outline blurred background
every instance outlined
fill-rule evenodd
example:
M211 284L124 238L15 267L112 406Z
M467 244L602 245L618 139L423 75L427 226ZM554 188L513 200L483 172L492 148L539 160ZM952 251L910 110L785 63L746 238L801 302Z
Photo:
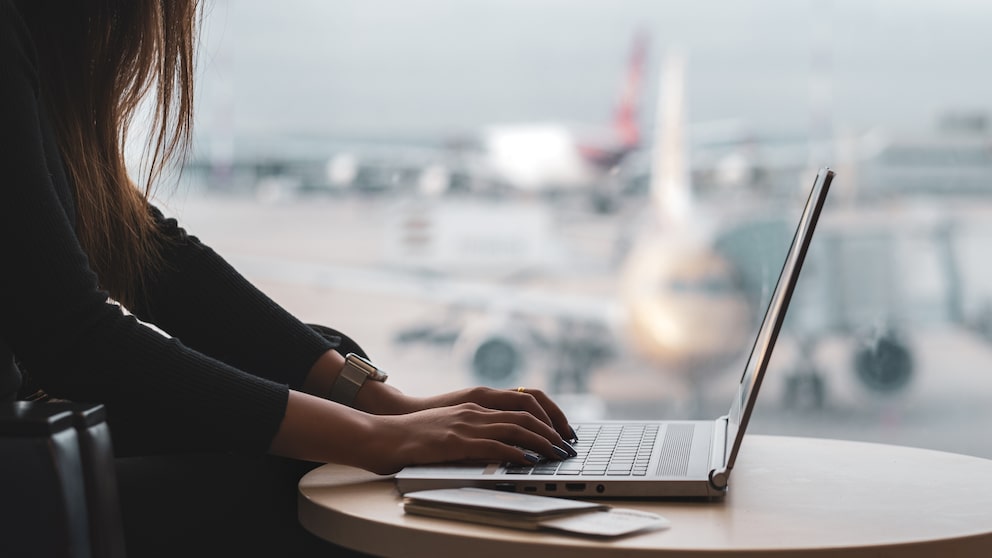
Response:
M992 49L992 5L975 1L788 0L718 1L411 0L405 1L207 0L199 54L195 148L177 183L159 188L159 204L275 299L305 321L333 326L354 337L404 391L424 394L474 385L539 387L555 395L575 421L593 418L713 418L727 412L816 170L827 165L838 172L752 420L753 432L879 441L992 457L992 438L980 433L992 413L992 266L985 255L992 236L992 80L983 60Z

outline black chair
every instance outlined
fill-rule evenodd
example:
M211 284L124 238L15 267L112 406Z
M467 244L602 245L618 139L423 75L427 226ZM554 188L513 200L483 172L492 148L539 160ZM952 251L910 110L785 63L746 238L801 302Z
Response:
M0 406L0 483L2 487L0 531L5 555L63 558L92 557L123 558L125 550L110 435L104 405L84 403L15 401Z
M58 558L123 558L126 553L110 428L106 421L105 407L98 403L54 401L0 401L0 548L3 556ZM313 329L336 344L342 354L353 352L366 356L360 347L344 334L325 326L310 324Z

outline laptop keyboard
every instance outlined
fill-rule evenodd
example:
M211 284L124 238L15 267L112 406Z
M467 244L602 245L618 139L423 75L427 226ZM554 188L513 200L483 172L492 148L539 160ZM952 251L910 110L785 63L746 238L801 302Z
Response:
M531 466L509 465L505 468L505 473L515 475L569 475L646 476L649 462L660 427L655 424L621 424L617 425L579 425L576 431L578 442L573 446L579 454L575 457L561 461L544 461Z

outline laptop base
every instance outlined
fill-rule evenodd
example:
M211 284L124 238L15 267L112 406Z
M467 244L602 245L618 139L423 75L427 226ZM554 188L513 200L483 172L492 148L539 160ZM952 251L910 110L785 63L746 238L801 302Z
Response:
M582 432L592 427L614 427L630 424L658 427L657 441L647 466L648 473L642 476L611 474L559 474L515 473L511 471L522 469L495 464L486 466L470 465L444 465L407 467L396 476L396 484L400 493L441 488L475 487L550 496L596 499L625 498L672 498L707 499L722 498L727 492L711 483L711 474L723 459L725 421L721 418L716 421L608 421L573 425L580 434L579 445L583 442Z

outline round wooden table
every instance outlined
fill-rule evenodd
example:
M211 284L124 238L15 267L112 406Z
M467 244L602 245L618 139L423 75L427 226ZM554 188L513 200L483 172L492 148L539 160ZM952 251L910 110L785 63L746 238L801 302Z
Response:
M730 489L724 501L608 501L616 506L639 509L663 515L672 522L669 529L604 540L544 532L530 532L403 514L400 496L391 477L381 477L359 469L327 464L308 473L299 483L299 517L303 526L320 538L373 555L413 557L466 556L473 558L523 556L560 557L627 556L810 556L879 557L992 556L992 460L942 452L889 445L822 439L747 435L730 481Z

